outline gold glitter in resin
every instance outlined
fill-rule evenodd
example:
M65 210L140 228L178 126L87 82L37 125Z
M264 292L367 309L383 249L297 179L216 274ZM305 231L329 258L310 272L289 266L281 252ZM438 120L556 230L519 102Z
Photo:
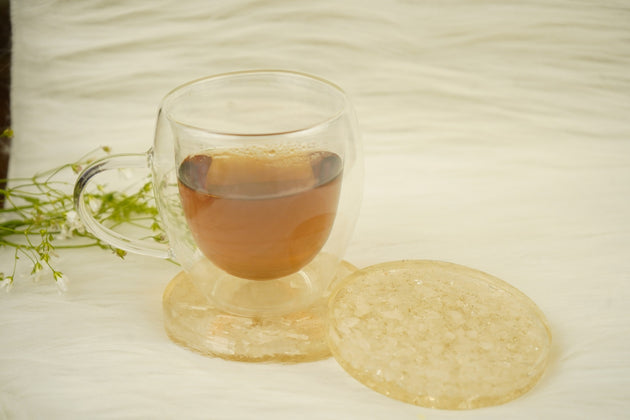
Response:
M501 404L520 396L532 388L544 372L550 352L551 336L544 314L526 295L503 281L485 273L455 264L435 261L402 261L376 265L356 272L339 283L329 302L329 344L333 355L345 370L365 385L389 397L422 406L445 409L468 409Z

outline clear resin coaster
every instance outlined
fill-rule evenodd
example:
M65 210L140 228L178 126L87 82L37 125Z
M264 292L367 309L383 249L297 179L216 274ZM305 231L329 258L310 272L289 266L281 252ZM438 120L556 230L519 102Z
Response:
M180 272L167 286L163 295L163 309L165 329L171 340L185 347L205 355L234 360L256 362L266 361L287 362L299 362L316 360L329 357L330 353L326 340L327 293L314 303L304 309L281 314L247 315L237 315L213 304L185 272ZM260 299L260 288L256 287L256 294L246 291L248 282L244 282L243 286L233 292L238 299ZM355 271L356 267L344 261L339 268L333 284ZM252 287L259 286L261 282L251 282ZM270 287L269 294L280 292Z
M339 283L329 302L329 345L334 357L348 373L367 386L389 397L422 406L445 409L466 409L501 404L522 395L535 385L545 370L551 347L551 334L544 315L527 296L503 281L480 271L451 263L418 260L385 263L357 271Z

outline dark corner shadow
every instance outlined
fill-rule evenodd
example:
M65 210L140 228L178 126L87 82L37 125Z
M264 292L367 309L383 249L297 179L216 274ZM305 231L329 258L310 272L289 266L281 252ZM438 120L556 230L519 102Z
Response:
M10 106L11 65L11 33L10 2L7 0L0 0L0 133L3 133L11 125ZM4 189L5 183L1 181L7 177L11 139L3 136L0 139L0 189ZM4 204L4 197L0 194L0 209Z

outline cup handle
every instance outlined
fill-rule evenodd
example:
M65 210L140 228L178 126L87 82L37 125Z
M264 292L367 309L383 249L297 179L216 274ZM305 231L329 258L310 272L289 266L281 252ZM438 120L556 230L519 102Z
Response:
M130 252L160 258L171 258L171 253L168 246L160 243L126 237L106 227L95 219L84 198L87 186L93 181L93 177L102 172L118 169L149 168L152 150L147 153L139 154L122 154L109 156L94 162L82 171L75 184L73 197L76 210L86 229L100 239L117 248Z

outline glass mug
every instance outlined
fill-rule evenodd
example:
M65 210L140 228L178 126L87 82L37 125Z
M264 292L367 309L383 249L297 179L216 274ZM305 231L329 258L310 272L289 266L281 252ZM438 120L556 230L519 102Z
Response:
M245 317L279 316L304 309L325 295L338 269L354 228L362 195L362 154L356 118L351 103L339 87L320 78L296 72L273 70L258 70L222 74L193 81L171 90L162 101L158 115L153 147L145 154L115 155L96 162L82 172L75 186L75 201L79 215L90 232L114 246L127 251L176 260L200 294L213 306L227 314ZM84 196L95 175L108 170L133 167L150 169L160 219L168 240L168 245L134 239L110 230L94 219ZM243 298L242 290L247 290L248 298Z

